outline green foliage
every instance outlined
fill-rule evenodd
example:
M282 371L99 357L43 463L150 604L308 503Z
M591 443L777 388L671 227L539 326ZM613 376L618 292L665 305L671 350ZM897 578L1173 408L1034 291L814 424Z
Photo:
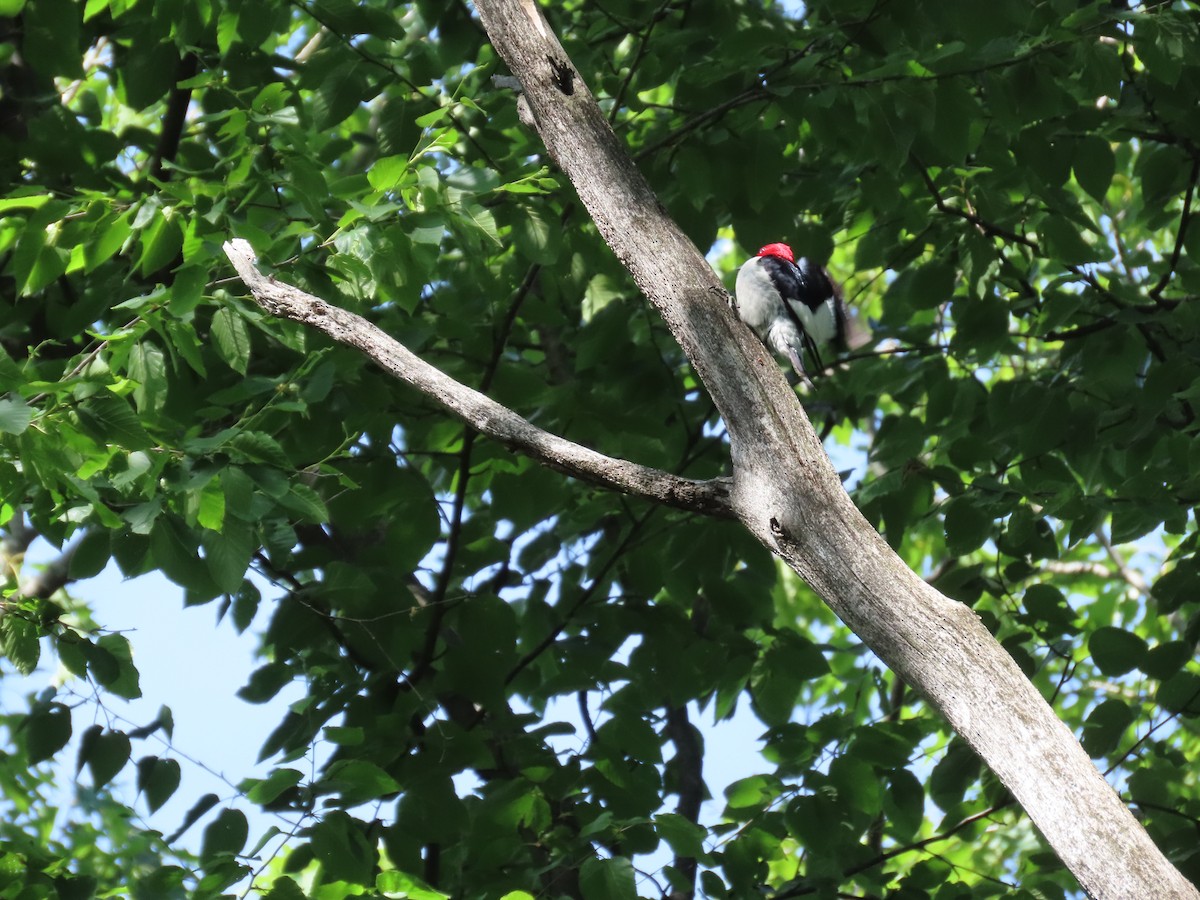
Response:
M4 4L8 42L0 56L0 278L0 525L75 547L66 578L160 570L195 604L221 602L239 632L264 610L263 663L240 697L264 703L293 681L306 687L260 751L276 767L231 798L201 797L166 840L131 816L123 782L154 812L178 791L186 756L142 743L171 720L120 730L50 689L2 716L8 739L0 764L0 895L39 897L220 897L246 888L266 897L638 897L698 886L708 896L802 895L985 896L1018 881L1029 896L1064 896L1077 888L966 747L740 528L610 495L561 477L475 435L344 347L264 313L241 297L219 245L240 235L286 280L369 318L439 368L551 430L606 453L701 479L728 474L728 450L713 409L682 356L491 76L503 72L466 3L29 1ZM856 503L917 572L975 609L1111 777L1173 860L1197 879L1197 697L1196 383L1200 383L1200 228L1192 221L1199 159L1200 15L1195 5L998 0L982 16L971 4L570 1L546 6L568 52L668 209L729 281L748 250L784 238L842 278L861 338L806 401L836 461L850 460ZM25 597L12 581L0 614L0 647L10 670L23 676L56 657L63 674L121 698L141 696L135 649L68 595ZM761 721L762 759L696 822L699 801L729 781L708 765L694 722L727 719L741 705ZM73 736L88 778L70 812L54 779ZM256 807L293 824L282 851L253 815ZM560 710L578 701L589 719L574 735Z

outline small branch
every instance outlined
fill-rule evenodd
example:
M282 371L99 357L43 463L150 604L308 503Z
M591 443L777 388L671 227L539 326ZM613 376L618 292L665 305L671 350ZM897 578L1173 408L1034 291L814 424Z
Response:
M1148 587L1144 579L1136 571L1131 569L1117 556L1114 548L1109 545L1106 549L1118 569L1114 571L1099 561L1068 561L1048 560L1043 563L1044 570L1053 574L1071 577L1088 576L1107 580L1116 578L1124 581L1140 594L1148 593Z
M1145 578L1136 570L1130 567L1126 561L1120 555L1108 537L1102 530L1097 530L1096 536L1112 561L1117 567L1121 577L1142 596L1149 593L1150 587Z
M179 62L175 77L175 85L171 92L163 119L158 144L154 152L149 170L150 176L158 181L167 178L167 165L173 162L178 151L186 121L186 113L192 97L192 89L180 87L181 83L194 77L198 70L198 60L196 54L188 52Z
M48 599L56 592L71 582L70 567L74 555L82 540L82 536L67 546L55 559L43 566L34 576L22 580L18 594L22 597L32 599Z
M9 581L16 583L19 587L9 599L15 601L22 599L48 599L57 591L71 582L70 565L75 553L83 539L82 533L69 544L52 560L37 567L34 574L25 577L24 556L29 547L38 536L38 532L28 524L22 515L14 517L6 527L0 542L0 566L4 570L0 582Z
M676 142L691 132L712 121L718 119L726 113L738 107L760 100L770 99L769 91L757 84L710 109L695 115L683 123L677 128L633 154L633 160L638 161L651 156L659 150Z
M646 523L655 510L651 507L635 520L626 534L614 551L596 573L589 584L566 610L558 624L532 648L523 655L505 677L504 684L508 685L526 668L538 659L541 654L551 647L572 621L575 614L593 599L597 591L606 581L608 574L629 548L639 531Z
M924 184L934 201L936 208L942 213L960 218L971 224L984 235L990 237L998 237L1011 243L1016 243L1026 247L1036 254L1041 256L1041 251L1037 243L1029 238L993 224L972 213L947 204L923 163L914 158L914 162Z
M1200 155L1194 159L1184 200L1174 248L1171 257L1169 266L1149 293L1151 299L1159 301L1163 292L1177 268L1182 251L1186 232L1189 225L1192 212L1191 208L1197 181L1200 176Z
M609 118L610 123L615 123L627 91L649 47L649 41L656 25L666 14L672 0L665 0L652 16L644 32L641 36L638 48L633 59L630 64L628 72L614 96Z
M224 243L224 250L257 304L270 314L296 321L322 331L335 341L358 350L398 380L414 388L481 433L557 471L603 487L697 513L720 518L732 518L728 482L723 479L697 481L605 455L540 429L513 411L453 379L421 359L365 318L328 304L313 295L258 272L257 259L247 241L236 239Z
M432 668L443 621L450 606L445 602L460 544L463 519L471 473L472 452L479 432L469 425L465 429L459 457L455 492L446 541L444 557L432 600L433 611L426 629L426 637L410 678L413 684L422 681ZM541 268L537 263L530 267L517 290L493 343L493 351L481 380L480 391L485 394L490 388L497 371L519 310L532 287Z
M581 719L584 724L587 735L590 743L596 743L598 739L594 724L592 720L588 704L588 692L585 690L580 690L576 695L578 707Z
M1113 761L1104 771L1105 778L1109 776L1124 764L1126 760L1137 754L1139 750L1153 735L1158 729L1169 723L1175 722L1180 714L1171 713L1163 719L1149 728L1146 733L1139 738ZM1188 699L1183 708L1188 708L1196 699L1200 692L1196 692Z
M1043 335L1029 334L1025 336L1048 342L1065 342L1087 336L1114 326L1118 324L1116 318L1106 317L1084 325L1059 331L1050 331Z
M971 825L983 820L1012 805L1013 801L1009 799L994 805L974 814L967 816L946 830L927 838L884 852L873 858L845 870L843 874L847 877L873 868L892 858L908 853L925 849L932 844L947 840ZM795 894L779 894L778 897L795 896Z
M676 755L672 761L676 782L675 787L679 797L677 813L693 824L698 824L701 805L704 798L705 786L702 773L703 753L700 736L689 720L686 706L667 708L665 734L675 746ZM698 866L696 857L675 856L674 864L688 884L688 889L672 891L667 900L690 900L694 897Z

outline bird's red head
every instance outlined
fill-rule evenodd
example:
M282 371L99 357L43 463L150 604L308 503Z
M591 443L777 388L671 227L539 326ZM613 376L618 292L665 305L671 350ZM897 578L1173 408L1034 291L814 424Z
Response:
M795 263L794 254L790 246L784 243L773 243L763 246L757 253L757 257L772 256L781 258L791 263Z

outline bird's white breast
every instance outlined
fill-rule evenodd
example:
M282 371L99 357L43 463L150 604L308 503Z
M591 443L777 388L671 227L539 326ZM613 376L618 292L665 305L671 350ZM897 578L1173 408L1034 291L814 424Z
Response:
M760 339L764 338L771 323L779 317L786 315L779 294L759 259L755 258L749 261L740 268L735 284L736 306L739 317L759 335Z

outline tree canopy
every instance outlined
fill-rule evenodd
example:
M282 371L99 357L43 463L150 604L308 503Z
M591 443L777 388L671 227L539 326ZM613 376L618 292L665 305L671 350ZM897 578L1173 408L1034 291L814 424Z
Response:
M158 570L241 632L257 617L262 664L239 696L262 703L291 683L305 688L260 751L272 774L192 807L199 847L142 821L176 791L185 756L169 743L170 713L135 730L93 725L92 711L50 688L0 718L0 897L414 897L1075 896L1080 888L969 747L739 523L570 478L450 415L430 392L401 384L361 352L252 303L220 248L242 237L278 279L376 324L423 360L552 436L686 480L708 482L730 473L727 432L682 350L602 238L529 122L472 5L457 2L8 0L0 65L0 279L0 507L9 582L0 622L6 676L48 667L120 698L137 694L136 644L91 616L80 583L114 562L126 576ZM1200 380L1200 226L1189 226L1200 167L1200 13L1196 4L1002 0L987 5L848 2L570 0L545 6L555 33L664 207L731 287L736 267L761 244L784 239L842 280L857 328L853 347L799 394L859 508L915 572L981 617L1183 874L1199 878L1197 587L1196 383ZM702 725L748 705L762 725L760 772L727 788L715 819L698 815L709 788ZM20 555L38 535L64 552L42 573L20 572ZM77 760L87 802L61 803ZM580 733L563 736L562 705L582 709ZM254 807L275 818L264 834L247 822Z

